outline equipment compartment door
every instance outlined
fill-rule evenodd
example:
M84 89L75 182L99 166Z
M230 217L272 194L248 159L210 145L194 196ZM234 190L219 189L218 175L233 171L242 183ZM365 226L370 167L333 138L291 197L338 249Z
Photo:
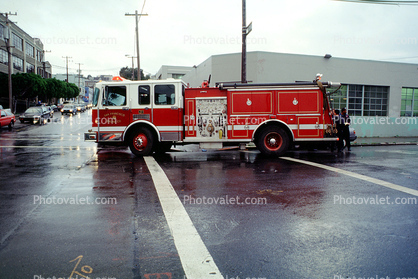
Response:
M196 125L197 137L207 140L219 141L227 138L226 134L227 130L227 99L222 97L223 98L196 98L196 117L197 121Z

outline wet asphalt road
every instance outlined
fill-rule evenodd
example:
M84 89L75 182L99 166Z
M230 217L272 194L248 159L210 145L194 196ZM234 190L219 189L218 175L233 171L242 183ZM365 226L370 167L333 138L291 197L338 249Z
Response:
M289 152L288 157L332 167L366 177L353 177L346 174L280 158L268 159L261 157L256 150L195 152L171 152L155 159L164 172L224 278L413 278L418 276L417 205L418 176L417 165L418 146L353 147L351 153L335 154L325 151L305 151ZM96 144L83 142L83 133L89 129L89 111L74 117L56 115L54 121L43 126L17 125L14 131L2 130L0 134L0 225L0 278L79 278L86 276L93 278L184 278L184 269L154 183L149 167L143 158L136 158L126 149L104 149L97 154ZM373 178L400 186L407 188L396 189L372 182Z

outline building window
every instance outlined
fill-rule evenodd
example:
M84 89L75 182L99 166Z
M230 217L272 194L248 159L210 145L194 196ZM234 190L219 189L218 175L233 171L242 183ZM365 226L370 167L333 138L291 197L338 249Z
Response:
M26 55L30 56L30 57L34 58L34 47L28 43L26 41Z
M387 116L388 94L389 88L381 86L364 86L364 95L363 112L363 116Z
M18 36L14 33L12 33L12 43L15 48L21 51L23 51L23 39Z
M43 62L42 59L43 61L42 52L42 51L37 50L37 61L42 62Z
M6 51L2 49L0 49L0 63L8 65L8 55L7 51Z
M401 101L401 111L400 116L407 117L417 117L418 115L418 88L402 88Z
M173 73L172 76L172 78L176 79L180 79L184 77L183 76L186 74L177 74Z
M13 67L18 70L21 71L23 71L23 59L19 58L15 56L13 56Z
M332 93L332 95L330 95L330 99L331 107L339 110L344 107L347 107L347 85L342 85L337 91ZM329 89L332 90L334 89Z
M331 104L333 108L338 109L345 107L347 107L350 115L357 116L387 116L389 87L385 86L377 86L355 85L343 85L339 90L330 96Z
M348 99L349 97L348 106L348 110L351 115L360 116L362 116L362 112L363 94L363 86L361 85L349 85L348 88Z
M6 29L3 25L0 24L0 38L1 40L5 40L4 35L4 33Z
M35 66L33 64L27 63L26 64L26 73L34 73L35 71Z

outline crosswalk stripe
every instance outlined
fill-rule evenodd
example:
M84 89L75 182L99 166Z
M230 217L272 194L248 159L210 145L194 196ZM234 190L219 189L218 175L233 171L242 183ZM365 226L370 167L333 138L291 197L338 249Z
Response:
M162 169L153 157L143 157L150 172L165 216L169 227L185 273L188 279L198 279L202 278L209 279L224 279L208 250L197 231L173 187L169 180Z

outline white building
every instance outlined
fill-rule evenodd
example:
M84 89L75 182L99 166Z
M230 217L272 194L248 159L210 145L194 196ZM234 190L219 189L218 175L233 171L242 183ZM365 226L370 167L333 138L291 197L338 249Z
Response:
M399 63L363 60L336 58L329 55L317 56L264 52L247 52L247 81L253 83L289 82L300 81L313 81L317 73L323 74L323 81L339 82L343 85L337 93L331 95L332 106L337 109L347 107L352 119L353 125L359 137L369 137L418 136L418 64ZM211 75L210 87L223 82L241 82L241 53L213 55L197 66L192 68L182 79L193 87L198 86Z
M158 80L170 78L178 79L182 79L182 77L190 71L194 67L180 66L173 66L163 65L156 74L156 75L151 78L156 79L160 79Z

